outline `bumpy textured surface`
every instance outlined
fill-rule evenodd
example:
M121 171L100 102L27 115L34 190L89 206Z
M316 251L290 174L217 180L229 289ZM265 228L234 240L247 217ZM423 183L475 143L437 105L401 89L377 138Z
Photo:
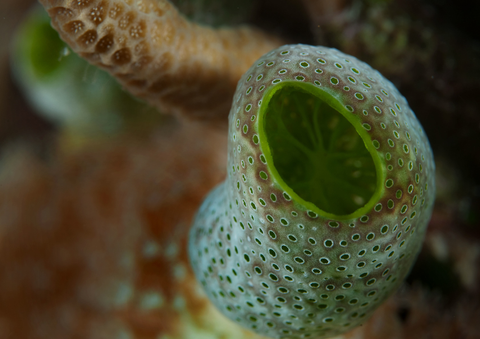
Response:
M302 45L282 46L260 58L244 75L238 85L229 119L229 152L227 180L211 192L200 209L191 231L189 247L191 261L197 277L212 301L226 316L258 333L276 338L329 337L346 331L364 322L377 306L396 290L409 270L420 248L432 210L435 192L433 155L423 129L405 100L391 83L366 64L335 49ZM288 180L279 174L282 168L302 169L281 164L283 158L294 152L294 148L274 151L282 142L278 135L285 135L297 148L296 153L316 150L304 136L312 131L311 125L325 132L313 134L316 141L329 135L330 149L329 157L344 156L344 166L356 165L359 172L351 171L351 179L358 184L363 172L375 176L373 191L365 195L367 202L354 195L346 198L358 204L359 209L352 213L351 208L336 212L326 207L322 209L284 183ZM315 107L320 98L338 112L326 109L329 119L321 126L305 118L295 120L295 116L307 113L309 105ZM285 131L278 134L269 130L268 122L283 119L281 109L297 99L303 99L297 104L298 112L291 111L291 119ZM375 166L375 171L363 168L357 156L364 151L357 145L359 135ZM343 126L340 135L335 135L335 125L348 126L340 121L345 117L355 129L348 132ZM330 188L339 187L332 197L338 198L346 190L335 181L326 184ZM274 97L284 90L299 91L292 97ZM313 108L311 115L323 115L324 111ZM307 175L300 171L299 178ZM347 155L353 150L353 158Z
M12 55L12 69L16 81L23 90L24 94L36 111L50 121L66 130L73 132L76 136L90 139L101 136L134 131L143 134L166 118L153 107L135 98L130 94L125 92L114 78L104 71L90 65L75 53L65 53L67 46L59 37L57 32L50 26L50 18L41 6L36 6L30 12L18 30Z
M62 38L79 54L94 64L108 70L132 93L147 100L158 107L162 112L209 120L225 119L237 81L254 60L269 50L279 45L278 40L256 30L244 27L236 29L213 29L188 22L167 0L156 1L152 0L40 0L52 18L52 24L59 32Z

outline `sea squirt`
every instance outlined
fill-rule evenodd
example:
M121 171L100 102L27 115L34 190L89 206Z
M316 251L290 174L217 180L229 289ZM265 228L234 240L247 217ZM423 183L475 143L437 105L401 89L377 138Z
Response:
M261 57L243 76L238 83L229 117L228 178L209 194L198 212L190 233L189 254L196 276L210 299L227 317L259 334L274 338L326 338L345 332L364 322L381 303L397 289L409 271L420 249L431 214L435 195L434 178L435 166L429 142L419 122L405 100L392 83L368 65L335 49L302 45L287 45L274 50Z

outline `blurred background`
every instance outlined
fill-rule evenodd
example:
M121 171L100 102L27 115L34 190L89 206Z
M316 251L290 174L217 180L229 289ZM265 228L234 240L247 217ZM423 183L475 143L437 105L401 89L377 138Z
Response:
M181 122L127 94L108 74L80 59L59 38L42 8L33 0L2 0L0 4L0 203L0 338L119 338L124 339L215 338L258 338L254 335L235 326L215 311L194 281L186 255L186 237L193 214L207 192L225 178L226 130L199 122ZM364 325L343 337L349 338L480 338L480 122L480 32L476 23L480 7L467 1L421 0L256 0L174 0L176 7L192 21L215 27L245 24L255 26L292 43L318 44L337 48L370 64L393 82L406 98L429 136L437 167L437 199L424 247L403 288Z

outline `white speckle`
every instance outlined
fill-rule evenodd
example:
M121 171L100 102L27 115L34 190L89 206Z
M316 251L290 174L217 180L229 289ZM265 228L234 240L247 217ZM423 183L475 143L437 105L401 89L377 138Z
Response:
M253 283L250 281L248 281L247 284L251 287L253 287Z
M121 257L119 262L121 266L125 268L130 269L134 267L135 261L133 253L126 253Z
M173 273L175 279L180 281L184 279L186 275L186 269L184 265L182 264L178 264L174 266Z
M148 292L143 294L139 301L139 307L143 310L148 310L157 309L161 308L164 303L164 301L163 296L156 292Z
M446 239L442 236L438 234L435 233L430 236L428 240L433 254L437 260L444 261L448 259L448 245Z
M152 240L150 240L146 242L143 248L143 256L146 258L150 258L154 257L158 254L160 250L160 246L154 241Z
M130 32L130 36L133 38L140 38L143 33L142 27L138 25L136 26L131 27Z
M248 243L249 242L251 242L251 240L250 236L247 236Z
M77 33L83 30L83 23L81 22L74 22L72 27L71 28L72 32Z
M120 339L131 339L133 338L132 334L125 329L121 329L118 333L117 337L115 338Z
M116 297L114 302L116 306L122 306L128 303L131 299L133 295L133 289L131 285L124 283L120 283L117 290Z
M185 309L186 303L183 297L179 296L177 296L174 300L173 305L174 309L178 310L182 310Z
M363 198L359 196L355 195L354 197L353 195L353 201L358 205L363 205L365 202Z
M100 8L95 7L94 9L93 7L91 14L90 12L91 20L95 22L97 22L98 20L99 24L103 20L101 16L103 9L103 7L98 7Z
M165 251L166 256L171 259L175 258L178 254L179 250L177 245L174 243L170 243L172 244L169 244Z
M69 53L71 53L69 48L68 47L64 47L61 53L61 56L67 56L71 54Z

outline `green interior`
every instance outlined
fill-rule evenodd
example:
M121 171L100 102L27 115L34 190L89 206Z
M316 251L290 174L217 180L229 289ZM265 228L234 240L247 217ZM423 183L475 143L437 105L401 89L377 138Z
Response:
M310 84L291 82L286 82L272 88L266 93L259 117L259 131L261 140L265 140L262 136L266 136L267 143L262 143L262 148L270 164L273 160L272 173L287 192L311 209L322 215L357 217L373 207L377 199L371 198L381 194L378 182L377 170L380 166L380 160L376 151L371 145L371 139L354 115L346 110L343 105L330 94L321 89Z
M45 13L34 12L31 16L31 18L24 27L23 35L21 40L22 48L26 48L24 55L28 55L30 61L32 66L32 69L37 77L45 77L50 75L58 69L61 64L59 59L66 45L59 37L57 32L51 27L48 15Z

